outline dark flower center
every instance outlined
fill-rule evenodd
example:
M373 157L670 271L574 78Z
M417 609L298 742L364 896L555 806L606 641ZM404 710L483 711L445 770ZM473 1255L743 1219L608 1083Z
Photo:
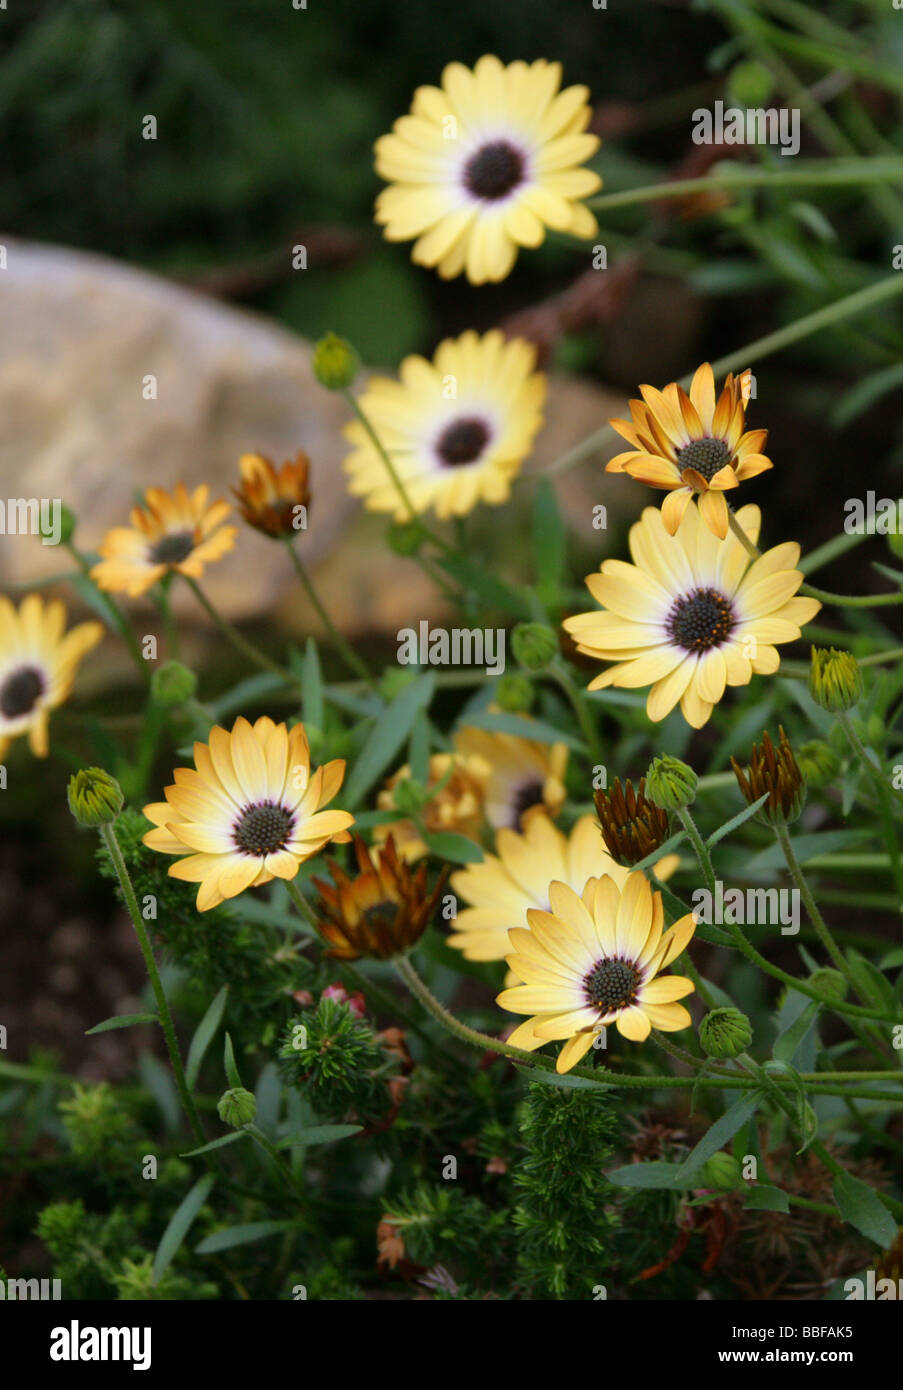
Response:
M454 467L471 463L479 457L489 440L489 429L483 421L475 417L456 420L447 426L440 436L437 445L437 452L444 466Z
M282 806L269 800L249 807L243 812L233 828L233 838L238 848L249 854L261 856L281 850L287 841L294 822L292 814Z
M45 688L43 673L37 667L25 666L11 674L0 688L0 712L6 719L14 719L31 711Z
M679 598L675 603L667 619L667 630L673 642L687 651L702 652L725 642L734 628L736 621L730 601L721 593L713 589L699 589L692 594Z
M472 196L488 201L495 201L503 198L524 180L524 157L509 141L497 140L484 145L471 156L464 169L464 182Z
M195 545L194 533L190 531L170 533L161 538L150 550L150 559L156 564L178 564L189 556Z
M362 915L368 926L372 927L387 924L393 924L398 916L399 904L389 899L384 899L363 910Z
M516 791L511 808L511 828L519 830L522 816L527 810L543 801L544 783L538 778L521 785Z
M610 958L598 961L586 976L584 982L589 1000L594 1005L607 1010L626 1007L634 1003L637 989L642 976L634 964L619 958Z
M681 471L691 468L700 473L707 482L730 461L731 455L729 447L723 439L706 438L693 441L679 450L677 454L677 462Z

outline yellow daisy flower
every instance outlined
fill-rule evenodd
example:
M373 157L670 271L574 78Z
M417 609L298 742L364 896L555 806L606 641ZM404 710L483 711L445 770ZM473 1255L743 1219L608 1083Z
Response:
M795 596L804 576L796 567L801 549L794 541L775 546L753 561L733 533L720 540L702 522L696 505L687 508L674 535L668 533L659 509L648 507L630 531L630 549L634 564L611 559L601 564L601 573L588 576L585 583L603 611L585 612L566 619L564 625L582 653L616 663L589 683L590 691L611 686L630 688L651 686L645 708L652 721L662 720L679 701L687 723L698 729L706 723L727 685L746 685L754 674L773 674L781 664L776 644L793 641L821 607L817 600ZM754 543L758 537L761 519L758 507L749 504L737 513L739 523Z
M375 148L377 173L391 184L377 198L375 217L390 242L416 239L411 258L417 264L437 268L441 278L450 279L464 272L473 284L503 280L512 269L520 246L535 247L544 241L546 227L586 239L597 233L596 218L579 200L598 191L602 181L597 174L580 166L597 152L600 139L585 131L591 119L587 87L573 86L560 91L562 68L558 62L513 62L505 67L496 56L484 55L472 71L455 61L444 68L440 88L426 85L416 90L409 114L394 122L393 132L378 139Z
M745 430L745 409L749 396L750 372L728 376L717 402L712 368L707 362L697 369L688 395L678 383L671 383L661 392L650 386L640 386L643 401L630 400L632 422L614 418L609 423L632 447L609 461L607 471L624 472L645 483L670 492L662 507L663 520L670 535L675 533L692 494L699 493L699 510L707 526L721 539L726 535L729 523L725 491L774 466L763 452L767 430Z
M568 760L568 748L564 743L554 744L467 726L455 733L452 745L469 771L482 786L485 818L490 827L520 829L525 816L537 807L555 816L565 801L564 778Z
M338 759L322 766L311 775L309 745L302 723L290 729L263 716L252 725L240 716L230 732L216 725L211 729L208 743L194 744L195 768L176 768L173 784L165 788L166 801L145 805L143 814L156 826L144 836L143 843L158 852L186 856L169 866L170 876L198 884L197 907L202 912L250 888L278 878L293 880L302 862L320 851L330 840L347 841L354 817L343 810L322 811L341 788L346 762Z
M31 752L39 758L48 754L48 719L50 711L64 703L71 690L78 665L82 658L102 640L104 630L101 623L93 621L78 624L64 635L66 611L62 602L55 600L45 604L40 596L31 593L23 601L18 611L7 597L0 597L0 759L14 738L27 733Z
M440 344L431 363L417 355L402 361L399 380L372 378L359 405L389 455L413 509L419 514L432 507L440 519L468 514L479 501L496 505L508 500L512 479L517 475L542 424L546 385L545 376L535 372L536 349L523 339L508 341L496 329L480 337L472 330ZM399 522L411 515L383 460L360 421L352 421L343 430L353 449L344 463L351 494L364 497L368 510L393 513Z
M190 495L183 483L179 483L172 494L156 487L146 490L144 507L134 506L130 512L131 527L117 527L109 531L99 549L101 560L91 571L91 576L101 589L116 592L122 591L133 597L143 594L167 574L177 572L194 579L200 578L205 565L219 559L233 547L237 529L221 524L230 511L229 503L220 500L207 507L209 488L201 484Z
M531 1015L507 1040L513 1045L532 1051L551 1040L567 1039L555 1063L558 1074L568 1072L588 1051L598 1030L614 1023L621 1035L632 1041L644 1042L653 1027L663 1031L676 1031L691 1025L689 1011L677 1001L694 991L692 980L681 976L655 977L685 949L695 930L694 914L686 914L665 933L661 894L653 891L642 872L630 872L622 888L609 875L589 880L581 896L565 883L553 882L549 888L550 912L532 909L527 914L530 930L515 927L508 933L512 951L507 962L522 983L499 994L497 1003L510 1012Z
M544 815L528 816L522 832L502 827L496 834L496 855L487 854L482 863L467 866L453 875L449 883L454 893L472 905L457 913L448 944L460 950L466 959L476 961L503 960L510 950L509 928L524 926L529 908L549 909L549 885L557 879L581 894L588 880L599 875L609 875L621 889L630 874L607 853L598 824L592 814L580 818L567 836ZM656 866L656 875L663 880L672 875L679 861L679 855L667 855Z

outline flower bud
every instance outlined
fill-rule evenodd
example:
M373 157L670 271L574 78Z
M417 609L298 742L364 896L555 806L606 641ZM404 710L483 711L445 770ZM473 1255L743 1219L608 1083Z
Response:
M819 789L832 783L841 769L841 759L828 742L816 739L803 744L796 752L796 761L805 782L814 789Z
M359 365L359 357L352 345L330 331L314 345L313 370L318 382L327 389L339 391L349 388L357 373Z
M252 1093L242 1087L228 1089L222 1096L217 1104L217 1111L222 1122L234 1128L241 1128L253 1122L256 1114L256 1100Z
M511 635L511 644L513 653L517 662L528 670L539 671L545 669L558 653L559 649L557 634L550 626L538 623L519 623L514 628Z
M749 1019L738 1009L731 1007L722 1007L711 1011L702 1018L698 1030L700 1043L707 1056L716 1059L732 1059L743 1053L752 1041L752 1029Z
M848 993L848 984L842 973L832 968L824 967L812 973L809 977L809 984L821 994L829 1004L838 1004L842 1002Z
M727 78L727 88L732 102L741 107L748 108L759 108L767 105L774 87L774 79L770 70L762 63L755 61L745 61L734 65Z
M689 807L695 799L698 780L696 773L678 758L665 754L655 758L648 769L645 779L646 796L653 804L666 811L676 811Z
M863 692L862 679L858 664L852 653L832 648L813 648L811 652L811 665L809 679L809 690L816 703L829 712L834 713L847 711L859 701Z
M426 533L421 523L416 518L408 521L395 523L387 530L387 541L390 549L395 554L400 556L409 557L417 554L426 538Z
M789 824L799 818L805 802L805 782L790 743L783 728L779 726L779 741L776 749L767 732L763 733L761 744L753 746L749 766L744 770L733 756L730 761L742 794L748 805L753 805L765 794L767 799L756 812L754 818L761 823L772 826Z
M124 798L121 786L112 776L102 769L93 767L80 770L70 777L67 793L69 809L79 825L86 828L94 828L114 822L122 809Z
M68 506L61 504L58 517L59 525L59 533L58 538L55 534L56 527L52 525L44 525L42 520L39 526L39 532L42 538L55 543L66 545L72 540L76 527L76 517Z
M496 686L496 702L501 710L510 713L523 713L529 711L533 700L533 687L529 679L521 673L513 672L502 675L498 680Z
M721 1191L729 1191L738 1188L743 1182L741 1165L733 1155L724 1151L720 1151L709 1158L702 1170L701 1179L703 1186Z
M151 682L152 696L157 703L168 708L175 708L193 698L197 689L197 676L187 667L177 660L169 660L154 671Z

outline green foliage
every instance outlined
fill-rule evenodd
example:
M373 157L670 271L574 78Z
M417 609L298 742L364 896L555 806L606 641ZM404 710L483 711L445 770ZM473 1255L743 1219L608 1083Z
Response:
M378 1041L370 1024L354 1014L347 1004L327 997L317 1007L298 1014L288 1023L278 1054L282 1073L287 1082L298 1086L319 1113L337 1117L350 1109L360 1114L374 1116L386 1111L389 1103L388 1081L398 1073L398 1060Z
M518 1197L512 1220L518 1233L517 1254L518 1269L525 1297L565 1299L591 1298L594 1286L607 1285L612 1273L611 1239L619 1224L611 1206L616 1193L603 1174L613 1154L618 1122L605 1101L579 1090L559 1090L533 1083L524 1102L520 1127L526 1153L513 1175Z

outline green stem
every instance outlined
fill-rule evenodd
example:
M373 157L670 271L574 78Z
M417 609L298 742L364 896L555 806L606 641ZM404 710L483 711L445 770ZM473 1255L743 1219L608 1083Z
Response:
M127 616L107 591L99 589L90 576L91 564L70 539L66 546L82 573L93 585L109 615L111 621L125 640L134 661L145 683L150 685L151 675L149 663L143 658L137 637L128 620Z
M899 898L898 911L903 905L903 869L893 816L893 808L888 788L868 754L856 730L848 711L839 711L838 719L854 752L862 761L875 789L878 800L883 834L889 856L896 889Z
M714 374L718 376L746 367L796 342L903 293L903 275L894 274L796 320L792 323L758 339L712 364ZM617 439L616 432L608 425L592 433L557 459L543 473L552 476L577 466ZM692 378L688 374L680 383L688 390ZM668 184L670 190L677 184ZM699 180L686 181L694 184Z
M709 852L695 823L688 808L682 808L677 811L678 818L692 845L704 877L708 891L714 900L717 891L714 870Z
M108 851L119 881L123 896L137 936L154 994L177 1088L193 1134L199 1147L206 1142L194 1102L188 1087L177 1042L173 1021L127 866L112 823L100 826L100 833ZM209 1166L213 1166L209 1154L205 1156Z
M230 643L245 657L261 668L282 677L288 682L293 679L287 671L269 658L246 639L242 635L232 624L219 613L193 578L184 576L187 583L208 615Z
M178 630L174 621L169 596L169 592L173 575L171 571L157 586L156 602L162 617L169 655L171 659L180 660L180 646Z
M375 691L377 688L376 681L365 663L339 631L322 602L291 538L286 538L286 547L295 569L309 599L334 644L343 656L348 666Z
M581 692L576 686L569 672L563 666L555 665L550 672L566 695L574 711L588 748L593 764L600 764L601 752L597 729Z
M811 922L822 945L831 958L835 966L839 970L853 990L862 997L859 987L846 959L834 939L816 903L792 846L786 825L776 823L774 830L788 866L790 874L800 894Z
M903 181L903 159L880 156L804 162L797 162L794 168L770 170L739 164L729 165L713 174L695 178L666 181L586 199L586 204L596 212L712 191L731 191L740 192L759 187L774 188L789 187L800 188L877 185Z
M288 1190L296 1197L300 1196L297 1183L275 1146L261 1130L253 1123L248 1123L242 1127L271 1159L279 1172Z

